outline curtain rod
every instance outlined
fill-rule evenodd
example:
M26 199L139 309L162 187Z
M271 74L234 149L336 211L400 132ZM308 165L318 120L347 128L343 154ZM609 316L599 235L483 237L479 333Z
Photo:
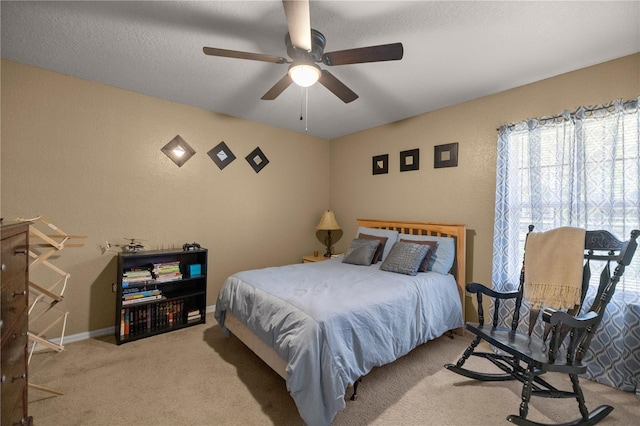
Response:
M570 115L574 115L576 111L582 108L587 108L591 111L597 111L610 108L615 101L611 102L612 103L597 106L593 108L588 107L578 107L575 111L570 113ZM547 116L539 118L536 118L536 120L555 120L563 117L563 114L559 114L554 116ZM635 102L636 103L638 102L638 98L633 100L623 101L621 105L626 106ZM497 128L496 131L499 131L501 127L505 126L510 129L514 127L517 123L512 123L506 124ZM525 119L520 122L525 122L531 120L531 119Z

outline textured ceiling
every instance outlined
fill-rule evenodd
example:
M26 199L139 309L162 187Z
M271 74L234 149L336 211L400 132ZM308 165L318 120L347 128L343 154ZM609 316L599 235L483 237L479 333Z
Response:
M405 57L399 61L325 67L360 96L357 100L346 105L319 83L308 89L306 121L299 118L305 107L301 89L293 84L274 101L264 101L259 98L287 72L287 65L208 56L201 51L204 46L286 56L284 41L287 27L281 1L226 1L56 2L1 2L1 53L4 58L133 91L271 125L330 139L498 92L640 51L640 1L561 2L481 1L310 1L311 25L327 37L326 52L402 41Z

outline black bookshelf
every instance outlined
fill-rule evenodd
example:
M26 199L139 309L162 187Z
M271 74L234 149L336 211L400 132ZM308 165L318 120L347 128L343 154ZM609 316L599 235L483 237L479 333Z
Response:
M119 253L117 274L115 336L118 345L159 334L199 324L205 323L207 279L207 249L201 248L192 250L164 250L142 251L134 253Z

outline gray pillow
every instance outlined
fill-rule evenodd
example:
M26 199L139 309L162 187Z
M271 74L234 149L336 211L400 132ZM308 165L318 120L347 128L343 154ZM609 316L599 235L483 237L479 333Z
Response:
M364 239L356 239L353 240L342 261L344 263L359 265L371 265L374 256L380 244L380 240Z
M382 260L382 256L386 242L387 242L388 238L386 237L370 235L362 233L359 233L357 237L359 239L375 239L381 241L377 249L371 264L377 263Z
M417 273L422 261L430 249L429 245L406 242L399 241L393 245L389 253L383 262L380 268L381 270L415 276Z
M356 238L359 238L359 233L364 233L369 235L376 236L387 237L388 240L384 247L382 255L381 260L384 260L389 252L393 243L397 242L399 233L398 231L392 230L373 228L359 226L357 231Z
M399 241L404 242L409 242L419 244L429 245L430 249L425 256L421 263L419 267L418 272L425 272L429 270L428 268L431 257L436 250L437 246L437 242L433 241L415 240L408 240L403 238L401 233Z
M407 240L426 241L433 241L437 242L437 248L431 255L427 269L442 274L449 274L454 262L456 246L454 238L448 237L417 235L403 235L400 237Z

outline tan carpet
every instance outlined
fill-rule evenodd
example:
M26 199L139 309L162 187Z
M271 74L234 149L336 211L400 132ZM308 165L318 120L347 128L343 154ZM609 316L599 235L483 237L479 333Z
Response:
M29 388L29 410L37 426L58 425L302 425L294 403L288 394L283 380L234 337L226 338L210 314L205 324L118 346L111 336L68 344L62 353L35 353L30 366L30 382L64 392L62 397ZM359 400L346 402L346 407L336 417L333 425L507 425L506 415L517 413L520 397L519 383L482 383L470 381L443 368L444 363L456 361L469 342L469 338L456 336L454 340L443 337L423 345L394 363L374 370L365 377L359 388ZM632 393L622 392L582 379L587 405L591 409L608 402L616 408L601 425L633 425L640 417L640 403ZM537 398L532 401L529 417L533 420L557 422L571 420L578 415L575 400L554 400ZM554 382L563 383L568 381L554 376ZM474 360L472 365L478 365L482 360Z

